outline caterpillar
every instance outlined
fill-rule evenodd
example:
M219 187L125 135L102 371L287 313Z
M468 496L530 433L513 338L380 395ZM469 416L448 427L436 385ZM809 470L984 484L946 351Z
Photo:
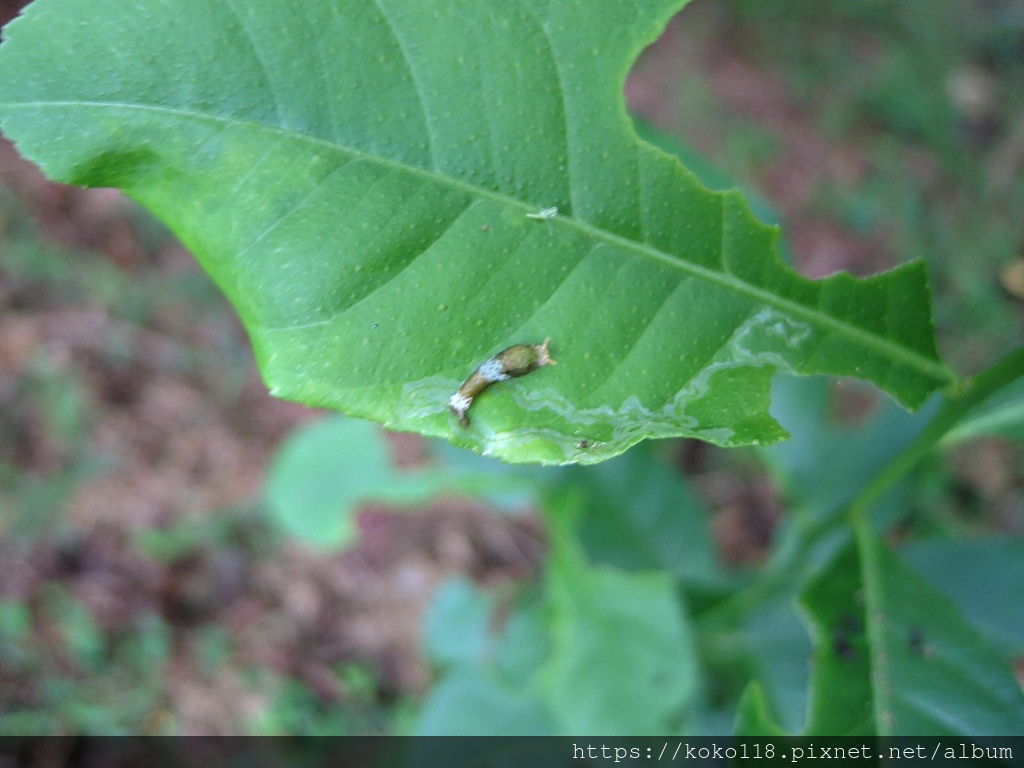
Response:
M456 416L463 427L468 427L470 423L467 413L475 399L492 384L512 378L523 376L541 367L557 363L550 355L548 347L550 339L546 339L543 344L537 345L520 344L506 348L483 363L466 379L449 401L448 407Z

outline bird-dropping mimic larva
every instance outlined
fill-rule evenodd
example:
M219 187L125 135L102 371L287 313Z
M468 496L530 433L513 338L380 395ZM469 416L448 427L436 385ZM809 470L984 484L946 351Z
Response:
M546 339L543 344L537 345L520 344L506 348L483 363L472 373L449 400L449 408L458 418L462 427L468 427L470 422L467 413L475 398L492 384L512 378L523 376L541 367L557 363L550 355L548 347L550 339Z

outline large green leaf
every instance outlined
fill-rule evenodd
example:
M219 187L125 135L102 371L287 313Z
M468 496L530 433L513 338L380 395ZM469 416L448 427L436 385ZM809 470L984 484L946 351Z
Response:
M912 543L902 553L908 564L955 604L976 628L1007 653L1024 657L1024 538L1001 535L962 541L932 540Z
M858 537L842 550L812 579L801 596L815 638L815 670L811 684L809 714L803 735L945 735L968 736L1016 734L1024 727L1024 695L1005 656L963 617L954 605L890 552L863 522L858 524ZM758 686L750 688L739 712L738 730L746 735L777 732L767 713L767 703Z
M1024 695L1007 659L961 615L956 606L908 568L862 524L859 528L858 543L864 598L867 634L872 656L872 687L878 731L881 735L998 735L1021 732L1024 722Z
M527 691L514 688L503 682L492 672L471 667L459 667L443 679L431 693L416 724L415 735L432 736L529 736L552 735L554 727L550 717L534 695Z
M426 735L534 735L555 733L556 725L533 682L536 672L548 654L549 620L543 602L532 595L512 606L496 606L495 596L463 580L453 580L442 586L431 602L424 623L425 649L429 658L444 671L423 706L414 732Z
M297 429L280 448L268 469L265 499L272 517L290 534L310 545L337 550L351 544L356 533L355 516L359 505L372 502L405 505L421 504L442 493L462 493L477 497L497 507L523 508L531 497L532 486L528 478L494 471L496 463L459 466L443 461L412 470L397 470L381 431L370 423L335 415Z
M666 570L689 587L704 588L713 591L726 585L727 579L718 562L710 526L711 513L681 475L651 448L644 445L597 467L567 467L554 476L551 482L579 488L583 508L577 533L589 556L597 564L606 564L630 570Z
M886 400L873 412L858 424L843 424L834 418L834 390L825 378L780 376L772 382L772 413L793 437L786 443L765 448L760 452L777 482L785 488L790 505L799 511L799 526L809 527L842 513L865 484L907 446L921 431L935 412L939 402L930 403L915 414L909 414Z
M633 572L589 564L574 539L575 519L581 510L571 493L560 503L553 500L548 509L553 550L546 581L553 612L552 652L542 673L549 707L558 719L561 732L611 735L658 735L683 732L690 720L698 686L696 649L681 597L668 571Z
M767 413L769 377L777 370L855 375L874 381L911 408L950 378L936 355L924 267L916 263L861 282L843 273L818 283L802 279L778 260L775 230L757 223L740 193L708 193L676 160L637 140L623 106L621 84L632 60L658 33L683 0L436 0L298 0L264 4L248 0L39 0L8 28L0 56L0 117L5 132L54 179L79 185L120 187L155 212L181 237L233 302L249 332L264 378L275 395L374 419L391 427L434 435L514 461L595 462L646 438L686 434L725 445L777 442L785 433ZM473 426L464 430L446 409L448 397L480 362L509 344L541 341L548 336L559 364L497 387L472 407ZM529 217L551 206L559 210L553 220Z
M948 446L984 436L1001 436L1024 443L1024 375L973 409L952 429L942 439L942 443Z

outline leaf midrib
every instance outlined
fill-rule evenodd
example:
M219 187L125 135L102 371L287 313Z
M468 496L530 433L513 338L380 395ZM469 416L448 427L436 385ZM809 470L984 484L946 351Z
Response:
M769 292L743 281L728 273L712 270L692 263L642 243L617 235L574 218L559 216L552 220L633 252L637 252L692 276L723 287L818 326L850 337L866 347L874 349L935 380L949 382L953 377L944 365L892 341L807 306ZM417 175L461 189L473 195L532 212L548 206L546 202L528 204L485 187L477 186L438 171L408 164L284 127L253 120L241 119L174 107L106 101L72 101L0 102L0 110L35 109L103 108L154 112L202 121L220 123L236 127L249 127L294 138L298 141L322 146L356 156L369 163L392 167L404 173ZM708 190L710 194L722 196L736 194L735 190L720 192Z

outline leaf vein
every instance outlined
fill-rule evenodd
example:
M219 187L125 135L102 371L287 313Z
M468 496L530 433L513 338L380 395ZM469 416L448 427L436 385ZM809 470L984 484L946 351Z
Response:
M438 159L436 151L435 133L432 123L431 114L428 108L423 88L407 48L405 40L399 33L398 29L384 10L381 0L372 0L380 15L390 32L399 48L405 61L417 95L423 115L430 151L430 155L435 171L439 171Z
M637 242L597 227L583 220L560 215L550 225L567 227L644 256L700 279L743 295L828 331L839 333L936 381L949 382L952 378L948 368L932 358L846 321L826 314L817 309L751 284L736 277L729 270L718 271L684 260L678 256L663 252L645 243ZM535 206L490 189L429 169L411 165L289 128L233 116L223 116L175 107L100 101L65 101L1 102L2 109L83 108L138 110L215 123L222 122L291 136L294 140L357 156L371 163L393 168L402 173L423 177L461 189L473 195L530 212ZM721 195L740 194L733 191L713 194Z
M275 110L278 118L282 125L286 122L281 108L281 101L270 71L260 51L241 14L234 5L235 0L223 0L225 6L235 17L263 73L268 89L273 97Z

